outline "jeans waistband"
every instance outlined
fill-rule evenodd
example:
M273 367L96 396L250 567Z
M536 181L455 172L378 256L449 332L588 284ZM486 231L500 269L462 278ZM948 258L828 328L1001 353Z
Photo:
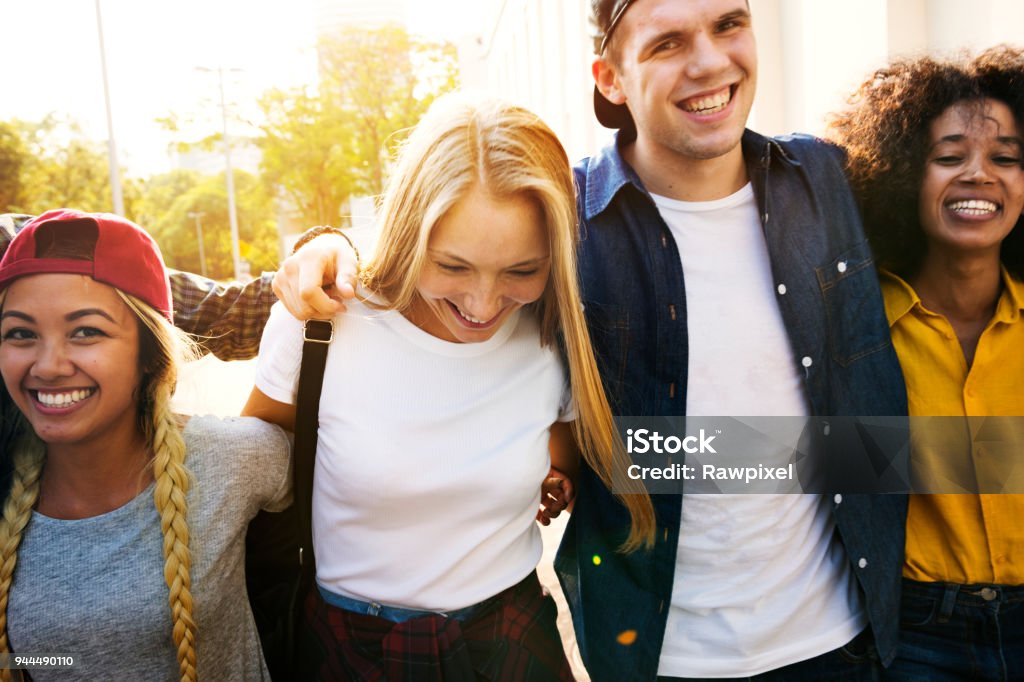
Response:
M903 590L909 594L939 599L950 608L953 604L983 606L994 602L1007 603L1014 603L1024 601L1024 585L978 584L962 584L938 582L921 582L908 579L903 579Z
M379 617L395 623L401 623L417 618L436 615L464 622L482 612L497 601L504 592L500 593L473 605L450 611L436 611L387 606L374 602L364 601L338 594L326 589L318 584L317 588L321 596L327 604L351 612Z

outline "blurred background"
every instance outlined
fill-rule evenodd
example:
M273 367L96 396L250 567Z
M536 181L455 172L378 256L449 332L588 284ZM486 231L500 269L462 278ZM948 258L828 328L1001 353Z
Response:
M159 241L170 266L224 279L272 270L302 229L318 223L364 226L373 221L373 197L380 193L393 149L437 94L459 87L494 92L535 110L557 131L573 159L587 155L610 139L592 115L588 0L251 0L180 0L174 3L125 0L36 0L0 5L4 57L0 62L0 211L36 213L59 205L120 212L147 227ZM826 116L860 80L892 56L926 52L941 54L1024 40L1024 2L1002 0L751 0L760 57L759 91L749 125L763 133L822 132Z
M437 95L456 88L489 91L533 109L559 134L572 159L588 155L612 138L593 118L587 0L179 0L37 0L0 3L3 57L0 61L0 212L38 213L59 206L121 213L143 225L159 241L169 266L219 279L243 278L273 269L305 228L319 224L350 226L364 247L371 241L375 198L381 191L395 146ZM827 112L841 108L846 94L890 57L926 53L942 55L1006 42L1024 44L1024 2L1013 0L750 0L759 50L759 84L749 126L763 133L823 132ZM253 362L223 364L209 357L186 368L176 406L186 413L237 414L252 386ZM551 564L562 524L545 530L546 554L540 568L543 582L557 592ZM560 622L569 650L573 652L571 626L562 600ZM587 678L573 653L579 678Z

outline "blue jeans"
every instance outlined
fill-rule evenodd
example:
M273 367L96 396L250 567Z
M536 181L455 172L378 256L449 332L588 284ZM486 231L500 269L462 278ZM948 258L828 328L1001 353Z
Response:
M756 682L875 682L881 679L881 670L870 629L866 629L845 646L809 659L758 675L742 678L730 678L728 679ZM669 682L676 679L682 682L698 682L705 678L682 678L658 677L658 682ZM705 682L724 682L721 677Z
M1024 586L964 585L941 583L926 583L904 580L901 603L901 626L897 657L882 679L903 682L923 681L936 682L967 680L1005 681L1024 680Z

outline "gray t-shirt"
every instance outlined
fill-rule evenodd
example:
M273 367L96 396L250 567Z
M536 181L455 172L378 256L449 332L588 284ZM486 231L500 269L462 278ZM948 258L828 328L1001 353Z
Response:
M162 533L151 486L124 506L100 516L78 520L57 520L34 512L20 546L8 608L9 639L14 653L67 654L76 657L73 669L31 670L34 680L179 680L167 587L163 575ZM193 417L185 427L186 465L195 477L187 501L192 559L191 578L197 636L197 673L200 680L269 680L246 592L244 566L246 526L260 509L281 510L290 502L289 442L283 431L254 418Z

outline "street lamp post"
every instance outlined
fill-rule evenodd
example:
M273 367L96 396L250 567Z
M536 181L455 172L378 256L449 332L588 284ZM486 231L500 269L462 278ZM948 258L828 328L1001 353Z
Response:
M195 219L195 223L198 245L201 270L201 274L205 277L207 276L206 262L204 244L201 222L201 219L205 212L188 212L187 216Z
M95 10L97 25L101 66L108 133L108 144L109 172L112 196L113 213L124 216L124 204L118 164L116 144L114 134L106 60L100 0L95 0Z
M230 140L228 134L228 123L224 84L224 68L219 66L215 69L204 67L196 67L198 71L209 72L216 72L218 76L220 102L222 117L223 145L225 160L227 192L231 239L232 257L234 269L234 276L236 280L242 279L242 273L234 183L231 155ZM236 71L239 69L230 69Z

